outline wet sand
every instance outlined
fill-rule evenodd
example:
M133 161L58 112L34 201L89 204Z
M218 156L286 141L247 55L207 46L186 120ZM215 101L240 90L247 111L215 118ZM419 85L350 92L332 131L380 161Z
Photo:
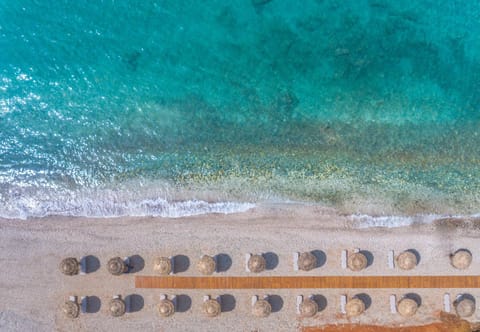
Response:
M458 293L468 293L479 298L480 289L403 289L345 290L335 289L273 290L256 292L251 290L181 290L135 289L134 275L153 275L152 262L155 256L178 256L180 264L176 267L179 276L199 276L194 264L201 254L222 255L220 276L248 276L244 266L246 253L264 253L268 258L268 269L260 275L267 276L334 275L346 276L354 273L341 267L341 250L358 248L370 251L374 260L366 270L354 274L358 275L480 275L480 258L474 254L480 251L478 220L470 220L465 223L452 219L395 228L362 228L348 216L314 205L284 204L259 206L245 213L228 215L208 215L176 219L158 218L132 218L98 219L57 217L27 220L0 220L0 230L3 272L0 278L0 285L3 299L0 303L0 330L5 331L89 331L125 331L135 329L147 331L254 331L297 331L303 327L349 323L398 326L428 324L440 321L439 314L443 307L443 293L450 293L453 299ZM401 295L415 292L421 297L422 303L415 317L406 319L389 312L389 294ZM369 307L361 317L347 319L339 313L341 294L352 296L364 292L372 299ZM421 257L419 265L413 270L407 272L389 268L387 262L388 249L399 252L407 249L416 249ZM295 272L292 267L292 252L307 251L322 251L326 259L322 266L308 272ZM296 295L316 294L321 298L323 310L312 318L300 319L295 312ZM75 321L65 318L60 308L69 295L90 296L89 313L82 313ZM81 258L89 255L89 274L70 277L62 275L57 268L60 261L67 256ZM250 303L251 295L271 295L274 312L266 319L254 318L251 314ZM132 257L136 272L116 277L109 274L105 266L108 259L115 256ZM167 319L160 318L155 307L162 293L179 295L179 312ZM223 296L224 312L218 317L211 319L204 317L200 309L203 295ZM131 298L130 312L120 318L108 317L107 302L116 294ZM460 248L468 248L473 254L473 263L467 271L456 271L449 263L449 254ZM478 312L468 320L477 321L480 317Z

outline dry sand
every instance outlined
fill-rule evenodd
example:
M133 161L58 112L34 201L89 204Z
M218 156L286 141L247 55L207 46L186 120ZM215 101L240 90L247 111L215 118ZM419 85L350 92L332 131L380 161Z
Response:
M84 218L48 218L29 220L0 220L2 259L0 315L0 331L7 331L177 331L295 331L304 326L315 326L336 323L360 323L382 325L415 325L436 322L443 307L443 294L447 292L454 296L465 291L480 299L480 290L472 289L428 290L302 290L271 290L274 311L267 319L254 318L250 311L250 297L255 294L264 295L264 291L258 293L248 290L186 291L134 289L134 275L153 275L152 261L155 256L183 255L184 264L189 259L190 266L179 266L182 276L196 276L195 261L202 254L223 254L223 276L243 276L249 274L244 270L245 253L269 253L271 269L261 275L352 275L350 271L341 268L341 250L359 248L371 251L374 257L373 265L356 275L441 275L480 274L480 248L478 220L461 223L451 220L436 223L394 228L360 228L347 216L341 216L333 210L312 205L284 204L259 206L245 213L228 215L207 215L177 219L147 218L90 219ZM389 294L401 295L409 292L421 295L422 304L416 317L407 320L389 312ZM373 301L367 311L358 318L347 319L339 314L340 294L354 295L367 292ZM389 248L398 252L410 248L417 249L422 259L416 269L406 272L388 269L387 254ZM292 268L292 252L321 249L326 255L326 264L309 272L294 272ZM322 294L326 307L312 319L298 319L295 313L295 301L298 294ZM98 259L100 266L90 265L95 270L87 274L68 277L59 272L58 265L62 258L70 256L79 258L91 255L90 263ZM60 308L69 295L90 296L90 313L81 313L79 319L71 320L64 318ZM138 272L115 277L108 274L105 267L109 258L116 256L134 256ZM154 308L162 293L180 295L179 312L167 319L161 319ZM224 312L217 318L210 319L203 316L200 309L203 295L224 295ZM106 303L115 294L132 297L131 312L120 318L108 317ZM449 254L459 248L468 248L473 254L473 265L464 272L456 270L449 265ZM480 320L480 314L477 310L471 321Z

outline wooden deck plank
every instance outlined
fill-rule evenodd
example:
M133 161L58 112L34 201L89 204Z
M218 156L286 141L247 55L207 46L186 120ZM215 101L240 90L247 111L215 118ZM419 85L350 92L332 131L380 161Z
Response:
M291 289L314 288L334 288L338 289L359 288L367 289L374 288L480 288L480 276L296 276L234 277L193 277L171 276L162 277L160 276L135 276L135 288L142 288L185 289Z

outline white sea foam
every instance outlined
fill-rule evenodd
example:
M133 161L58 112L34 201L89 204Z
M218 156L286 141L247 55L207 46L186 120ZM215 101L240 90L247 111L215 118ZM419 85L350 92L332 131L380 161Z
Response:
M214 213L227 214L244 212L256 206L252 203L232 202L208 202L200 200L192 200L172 202L163 199L149 200L151 199L138 202L102 202L86 201L77 205L70 204L63 206L58 202L44 202L40 205L35 203L28 208L24 206L14 210L4 211L0 211L0 217L12 219L26 219L30 217L65 216L104 218L131 216L135 217L146 216L174 218Z
M168 199L164 197L160 198L159 195L152 195L152 192L122 191L109 190L95 191L51 191L43 190L39 192L15 192L7 197L0 195L0 217L11 219L26 219L31 217L66 216L104 218L131 216L137 217L144 216L175 218L214 213L227 214L244 212L254 207L252 203L244 202L222 201L223 200L211 201L199 199Z
M475 218L475 215L470 216L450 215L427 214L423 214L411 216L373 216L362 214L355 214L348 217L352 221L355 228L369 228L376 227L393 228L409 226L413 225L426 224L430 224L436 220L447 218Z

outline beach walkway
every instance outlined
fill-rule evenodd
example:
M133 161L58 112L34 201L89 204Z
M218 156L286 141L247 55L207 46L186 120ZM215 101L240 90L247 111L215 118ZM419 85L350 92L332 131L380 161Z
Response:
M355 289L362 288L366 289L379 288L413 288L417 289L426 288L480 288L480 276L466 276L461 276L301 276L297 277L293 276L244 277L185 277L175 276L171 277L153 276L135 276L135 288L185 289L312 289L316 288L321 289L329 288L334 289Z

